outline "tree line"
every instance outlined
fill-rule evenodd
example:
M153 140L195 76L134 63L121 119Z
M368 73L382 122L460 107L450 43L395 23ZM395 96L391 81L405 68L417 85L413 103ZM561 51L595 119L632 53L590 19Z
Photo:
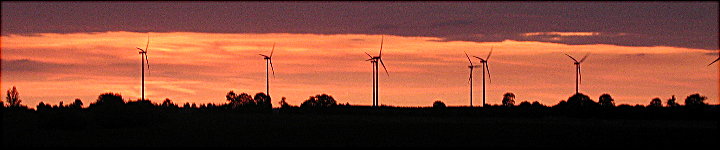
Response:
M169 109L222 109L253 112L268 112L272 110L272 101L270 96L262 92L256 93L254 96L244 92L238 94L233 91L230 91L225 95L227 103L221 104L208 103L206 104L199 104L187 102L181 105L175 103L168 98L164 99L161 103L157 104L146 99L128 100L124 100L121 94L109 92L99 95L95 102L90 103L86 109L90 110L105 109L109 109L127 106L151 107ZM295 107L308 108L326 108L338 106L337 102L332 96L325 94L320 94L310 97L299 106L295 106L288 104L284 96L279 103L280 108L291 108ZM0 101L0 105L9 109L32 110L26 105L22 105L17 88L14 86L6 91L7 95L5 101ZM41 101L36 107L36 111L53 110L53 109L62 110L83 109L84 103L79 99L75 99L72 103L66 104L62 101L55 105L48 104ZM344 104L338 104L341 106Z
M684 106L678 104L674 96L666 100L665 106L660 98L652 98L648 105L637 105L633 106L625 104L615 106L615 100L608 94L601 94L597 103L588 96L581 93L577 93L553 106L546 106L537 101L531 102L523 101L516 105L516 95L512 93L504 93L501 105L487 105L481 108L459 107L448 107L440 100L433 102L432 107L403 107L381 106L377 108L368 106L352 106L348 103L340 104L331 96L326 94L318 94L310 97L298 106L288 104L285 97L280 98L278 109L273 109L271 97L261 92L253 95L231 91L226 94L226 103L218 104L211 103L201 104L191 103L177 104L167 98L160 103L154 103L149 100L125 100L119 93L104 93L100 95L85 108L81 99L75 99L72 103L66 104L62 102L56 105L39 102L35 110L29 108L22 104L18 90L14 87L7 91L6 101L1 102L3 115L29 115L39 117L40 125L46 128L65 129L81 129L95 125L107 128L115 128L156 125L163 122L172 122L172 118L176 118L190 114L205 113L220 115L229 113L292 114L320 113L331 114L386 115L454 116L492 116L525 117L559 116L643 119L703 119L714 118L720 111L715 107L711 107L704 101L708 98L697 93L686 97Z
M170 109L221 109L252 112L268 112L272 111L272 102L271 97L262 92L256 93L254 96L247 93L242 93L238 94L233 91L230 91L225 95L227 103L221 104L215 104L211 103L203 104L199 104L186 102L180 106L167 98L159 104L153 103L148 100L131 100L125 101L120 94L110 92L101 94L96 100L87 107L88 110L101 109L108 109L114 107L132 106L161 108ZM674 108L683 106L677 103L677 100L674 95L665 101L665 106L659 97L651 99L647 106L638 104L633 106L626 104L616 106L615 101L610 94L605 93L600 96L597 103L586 95L581 93L577 93L553 106L546 106L536 101L532 102L524 101L515 106L516 94L509 92L504 94L500 105L490 105L487 107L517 107L521 108L532 107L575 108L610 108L617 107L626 108L630 107L657 108L665 107ZM286 98L282 97L278 103L281 109L294 108L318 109L319 108L330 108L338 106L350 106L350 104L338 104L336 100L331 96L326 94L319 94L310 97L298 106L293 106L287 103ZM6 91L6 100L0 102L3 108L18 109L30 109L25 105L21 104L18 89L14 86ZM35 107L37 111L57 109L83 109L83 102L79 99L75 99L71 104L65 104L61 101L58 105L52 105L41 102ZM710 106L706 103L707 97L696 93L690 95L685 98L685 107L701 109ZM432 104L432 108L443 108L447 107L440 99Z

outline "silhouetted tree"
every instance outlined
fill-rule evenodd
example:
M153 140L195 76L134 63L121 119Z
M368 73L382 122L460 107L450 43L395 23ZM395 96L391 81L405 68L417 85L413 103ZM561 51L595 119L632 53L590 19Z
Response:
M704 101L708 98L704 96L702 96L698 93L690 95L685 99L685 106L688 107L694 108L703 107L707 105Z
M443 102L438 100L439 101L435 101L433 104L433 108L446 108L446 106Z
M79 99L76 98L73 103L69 104L68 107L74 109L81 109L83 105L83 102Z
M51 109L51 106L47 104L43 103L45 102L40 102L36 107L37 111L45 111Z
M662 103L660 98L659 97L655 97L657 98L652 99L649 105L647 106L650 107L662 107Z
M255 101L252 97L252 96L246 93L240 93L237 98L240 103L244 106L253 107L257 105Z
M260 92L261 93L256 93L253 99L254 99L255 103L257 104L258 108L263 109L272 109L271 99L272 98L264 93Z
M161 103L161 107L169 108L174 107L172 108L177 108L178 106L172 102L173 101L168 98L167 98Z
M226 95L226 99L231 103L235 101L237 101L237 94L233 91L229 91Z
M128 125L131 117L125 115L127 111L125 104L125 102L120 94L112 93L104 93L97 97L96 101L90 104L88 108L92 113L95 120L98 124L104 127L111 127L109 128L122 127Z
M602 94L599 98L599 105L603 107L615 107L614 100L609 94L605 93L606 94Z
M521 102L518 106L519 107L524 107L525 108L530 107L533 105L531 103L527 101L525 101Z
M634 107L628 104L621 104L616 107L620 109L627 110L632 108Z
M227 93L226 96L227 101L229 101L229 104L231 108L235 109L241 106L241 103L239 99L237 93L236 95L234 91L231 91Z
M515 98L515 94L510 92L503 94L502 105L505 106L514 106L515 100L514 102Z
M562 99L559 103L552 107L563 107L567 106L567 101L563 100Z
M255 101L250 95L246 93L242 93L238 95L233 92L235 91L230 91L226 96L227 100L231 102L230 103L231 108L235 109L243 107L254 107L256 106L256 102Z
M678 103L677 105L676 99L674 95L671 95L673 96L669 99L668 99L666 103L667 103L667 107L676 107L680 105Z
M303 102L300 107L305 108L324 108L333 107L337 105L336 102L333 97L326 94L320 94L322 95L318 95L309 97L309 99Z
M127 105L134 108L135 109L150 109L154 108L155 105L149 100L147 99L138 99L134 101L131 101L127 102Z
M547 107L543 105L537 101L534 101L531 105L531 106L536 107Z
M192 108L191 107L191 106L189 102L187 102L183 104L183 108L186 109Z
M570 106L583 107L599 106L600 105L593 101L588 96L581 93L577 93L569 98L568 97L568 101L567 101Z
M206 106L209 108L215 108L216 106L216 105L212 103L208 103Z
M124 105L125 103L120 94L112 93L104 93L99 96L95 103L91 103L89 107L96 107L105 106L116 107Z
M19 99L19 93L14 85L12 88L7 91L6 99L8 107L19 107L22 105L20 104L22 100Z
M282 97L280 103L279 101L280 108L288 108L292 107L286 102L286 97Z

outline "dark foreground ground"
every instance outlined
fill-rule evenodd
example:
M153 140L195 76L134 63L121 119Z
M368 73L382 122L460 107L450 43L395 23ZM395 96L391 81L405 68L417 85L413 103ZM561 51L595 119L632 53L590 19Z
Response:
M351 146L373 147L396 146L424 147L431 146L439 147L456 146L487 147L690 147L717 147L720 142L717 119L633 119L615 118L611 119L558 116L515 117L499 116L410 115L346 114L310 113L268 113L180 112L164 112L144 121L127 123L118 127L109 127L98 124L88 112L78 112L73 114L77 119L67 119L53 120L56 116L34 112L3 112L3 147L44 147L48 146L111 147L174 147L199 146L206 147L247 146L254 147L277 146Z

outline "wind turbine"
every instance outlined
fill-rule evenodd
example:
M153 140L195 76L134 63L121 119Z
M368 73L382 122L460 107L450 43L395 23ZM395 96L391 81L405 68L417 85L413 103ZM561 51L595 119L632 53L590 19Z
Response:
M150 39L148 34L148 39L146 44L146 48L144 49L143 49L136 47L139 51L139 53L141 56L142 79L142 92L141 90L142 97L141 95L142 99L140 100L145 100L144 87L145 87L144 80L145 64L147 61L147 67L149 70L149 63L147 53L149 49L149 41Z
M489 79L490 83L491 83L490 71L489 70L488 61L492 53L493 49L493 47L491 47L491 50L488 55L485 59L476 56L472 56L480 60L482 64L483 72L483 101L482 106L484 107L486 102L485 97L486 90L485 89L485 72L487 72L487 75Z
M468 67L470 70L469 83L470 81L470 107L473 107L473 75L473 69L476 67L482 67L482 65L474 65L471 60L467 53L465 51L465 54L468 60L470 65Z
M388 73L383 61L382 60L381 55L382 57L382 51L384 39L384 36L381 36L381 44L380 51L378 56L372 56L366 52L364 53L370 58L364 61L370 61L373 65L373 107L375 107L379 106L379 88L378 84L379 76L378 69L379 71L378 64L379 61L382 65L387 75L389 76L389 73Z
M269 73L271 68L272 70L273 78L275 78L274 71L274 69L272 65L272 59L271 59L273 55L275 46L275 43L273 43L273 45L270 56L269 56L262 54L258 54L262 56L263 56L265 61L266 61L266 88L267 96L270 97L269 90Z
M587 54L579 61L574 58L571 56L567 54L564 54L569 57L573 60L576 67L576 94L579 93L579 85L581 82L581 73L580 64L585 61L589 54Z

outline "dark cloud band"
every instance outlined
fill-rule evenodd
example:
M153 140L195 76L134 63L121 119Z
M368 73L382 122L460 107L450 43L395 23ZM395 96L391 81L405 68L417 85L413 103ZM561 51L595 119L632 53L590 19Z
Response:
M62 33L120 31L145 32L198 32L221 33L303 33L326 34L388 34L406 36L422 36L439 37L449 41L467 41L492 42L505 40L536 41L570 44L610 44L628 46L667 46L706 49L718 49L718 2L712 2L564 2L365 2L167 2L2 2L2 34ZM539 32L592 32L603 33L596 36L579 36L547 37L553 35L529 36L522 35Z

